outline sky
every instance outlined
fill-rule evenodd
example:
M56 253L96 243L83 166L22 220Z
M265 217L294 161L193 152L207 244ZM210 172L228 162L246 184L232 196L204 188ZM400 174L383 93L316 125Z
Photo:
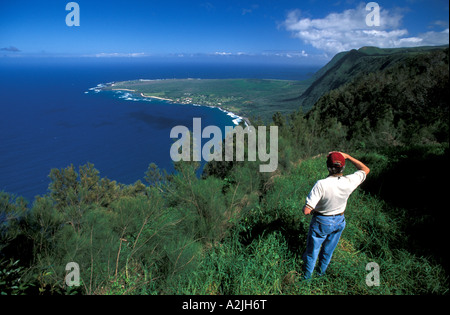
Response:
M366 6L370 1L339 0L325 1L313 0L297 1L276 0L272 1L202 0L129 0L125 1L107 0L82 0L74 1L79 7L79 25L68 26L65 19L70 15L69 23L77 21L71 16L76 13L72 7L65 9L70 0L0 0L0 57L38 56L77 56L102 58L111 57L124 57L135 58L151 56L174 56L181 58L195 55L251 57L266 56L296 60L305 63L320 63L329 60L337 53L366 46L377 46L383 48L449 44L449 2L445 0L413 0L375 1L379 8L379 25L371 25L375 20L366 21L367 15L376 13L372 6L367 11Z

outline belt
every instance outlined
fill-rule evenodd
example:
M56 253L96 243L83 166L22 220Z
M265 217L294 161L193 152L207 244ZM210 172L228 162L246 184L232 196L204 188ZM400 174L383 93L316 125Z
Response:
M320 213L314 211L313 215L321 216L332 217L340 216L344 214L344 212L334 215L328 215Z

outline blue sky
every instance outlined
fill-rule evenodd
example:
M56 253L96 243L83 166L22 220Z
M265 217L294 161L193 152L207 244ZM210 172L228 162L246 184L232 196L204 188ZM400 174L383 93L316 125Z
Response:
M68 13L66 5L70 0L47 0L43 1L15 0L1 0L0 5L0 56L82 56L105 57L136 57L168 55L186 57L192 54L227 56L276 56L282 58L294 58L306 63L329 59L338 52L368 45L383 47L397 47L448 44L449 2L442 0L416 0L376 1L380 7L380 26L367 26L365 22L367 1L340 0L326 1L313 0L299 1L264 1L208 0L204 1L148 0L107 1L81 0L75 1L80 6L80 26L67 26L65 20Z

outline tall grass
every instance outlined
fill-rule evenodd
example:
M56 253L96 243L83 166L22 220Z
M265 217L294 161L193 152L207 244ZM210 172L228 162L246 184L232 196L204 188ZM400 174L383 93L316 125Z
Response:
M185 164L168 182L146 187L139 183L132 186L123 187L112 184L114 195L112 199L96 198L98 193L103 193L103 186L94 189L77 188L84 183L70 172L72 181L69 189L59 190L57 203L49 196L37 199L23 222L24 237L33 245L33 259L25 272L8 273L7 283L18 283L19 278L26 278L35 285L40 293L71 293L70 289L64 286L65 264L71 261L79 262L82 273L82 284L78 291L85 294L211 294L216 295L255 294L271 295L324 294L448 294L448 279L444 269L430 258L416 254L408 247L410 236L404 230L404 209L393 209L392 205L364 190L365 183L350 196L346 211L346 226L325 276L307 281L302 280L302 253L305 247L311 217L303 215L302 210L306 197L314 183L327 175L323 155L295 163L280 171L269 175L252 176L257 166L244 163L236 165L221 179L212 176L202 179L196 178L196 166ZM380 268L380 286L369 286L366 281L369 273L366 264L376 262ZM360 155L361 159L382 161L385 157L379 155ZM10 235L7 229L5 236L14 239L17 233ZM356 169L348 166L346 172L351 173Z
M325 276L307 281L301 281L302 269L301 254L305 247L310 218L303 215L301 211L306 196L315 181L324 175L324 160L319 158L304 161L293 169L289 175L274 177L264 199L247 212L231 229L229 235L221 242L203 252L198 268L186 277L181 276L174 280L173 285L167 292L175 294L308 294L448 294L448 284L445 272L441 266L434 264L425 257L415 256L402 247L405 236L401 229L401 223L388 215L389 205L359 188L350 198L346 212L347 225ZM366 269L367 263L376 262L380 267L380 286L370 286L365 282L370 273ZM348 172L352 171L350 166Z

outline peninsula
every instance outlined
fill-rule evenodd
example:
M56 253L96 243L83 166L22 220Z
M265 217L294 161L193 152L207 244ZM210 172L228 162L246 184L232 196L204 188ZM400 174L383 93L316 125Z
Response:
M268 79L179 79L157 80L140 80L116 82L108 84L101 90L120 90L130 92L138 96L182 104L186 104L218 107L245 117L259 118L268 122L276 112L287 114L299 109L300 104L299 97L310 85L309 81L274 80Z

